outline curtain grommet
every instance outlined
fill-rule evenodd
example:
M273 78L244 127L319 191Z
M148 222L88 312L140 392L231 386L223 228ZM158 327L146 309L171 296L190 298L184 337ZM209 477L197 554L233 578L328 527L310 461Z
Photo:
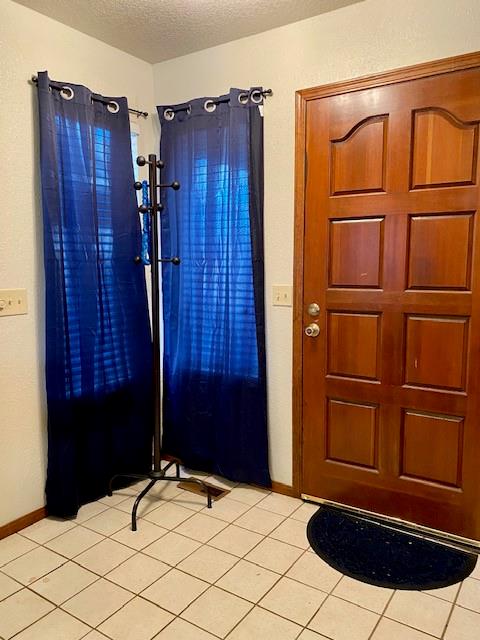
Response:
M168 108L164 110L163 115L164 119L167 121L171 121L173 120L175 116L175 112L171 109Z
M120 108L119 104L115 101L109 101L107 104L107 109L110 113L115 114L119 112Z
M255 104L259 104L262 102L263 98L262 92L259 90L255 90L251 93L250 97L253 103L254 102Z
M208 112L208 113L212 113L216 110L217 106L215 102L212 100L206 100L204 104L204 110Z
M248 102L249 97L248 93L243 92L238 94L238 102L243 105L247 104Z
M59 92L62 98L66 100L72 100L75 94L72 88L68 86L62 86Z

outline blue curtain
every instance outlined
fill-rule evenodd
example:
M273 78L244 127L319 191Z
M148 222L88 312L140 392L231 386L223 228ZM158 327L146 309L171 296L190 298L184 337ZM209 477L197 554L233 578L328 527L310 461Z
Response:
M181 191L162 190L164 209L161 219L162 256L180 256L181 266L163 263L164 366L164 427L163 442L165 451L181 458L187 466L219 474L232 480L269 486L266 396L263 259L263 120L260 106L251 100L252 91L232 89L229 94L215 99L202 98L174 107L158 107L161 124L161 157L167 165L161 176L164 183L178 178Z
M141 248L141 236L133 185L134 178L131 151L128 106L125 98L103 99L82 86L49 81L47 72L38 75L46 296L46 382L48 409L48 464L46 493L48 514L64 517L75 516L80 505L105 495L110 477L117 472L142 472L151 469L152 438L151 395L151 339L143 268L133 263ZM116 101L108 106L106 100Z

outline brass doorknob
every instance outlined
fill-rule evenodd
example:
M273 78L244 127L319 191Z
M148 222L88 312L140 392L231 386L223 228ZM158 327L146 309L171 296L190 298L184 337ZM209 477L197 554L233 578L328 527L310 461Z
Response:
M318 336L320 332L320 330L319 325L315 323L311 323L307 327L306 326L304 331L306 336L309 337L313 338Z

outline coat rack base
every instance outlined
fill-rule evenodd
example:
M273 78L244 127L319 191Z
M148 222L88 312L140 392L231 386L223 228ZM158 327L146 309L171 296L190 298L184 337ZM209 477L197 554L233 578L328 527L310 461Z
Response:
M189 477L182 477L180 474L180 460L171 460L163 469L157 470L153 470L147 474L141 474L123 473L114 475L109 481L108 494L111 498L113 494L113 484L116 479L120 478L142 480L151 480L137 497L132 510L131 523L132 532L137 530L137 513L138 507L141 501L149 492L157 482L162 481L189 483L202 486L207 498L207 507L212 509L212 497L209 486L200 479ZM165 475L175 465L175 475Z

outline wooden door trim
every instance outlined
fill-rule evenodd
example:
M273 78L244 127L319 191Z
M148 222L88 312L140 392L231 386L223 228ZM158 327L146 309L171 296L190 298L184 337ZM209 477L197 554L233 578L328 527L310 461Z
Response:
M306 148L306 110L308 101L339 94L378 87L473 68L480 67L480 51L465 54L396 69L376 74L296 91L295 158L294 234L294 257L293 280L294 289L293 308L293 360L292 383L292 485L296 496L302 494L302 475L303 453L302 449L303 429L303 317L304 234L305 222L305 180L307 167L305 154Z

